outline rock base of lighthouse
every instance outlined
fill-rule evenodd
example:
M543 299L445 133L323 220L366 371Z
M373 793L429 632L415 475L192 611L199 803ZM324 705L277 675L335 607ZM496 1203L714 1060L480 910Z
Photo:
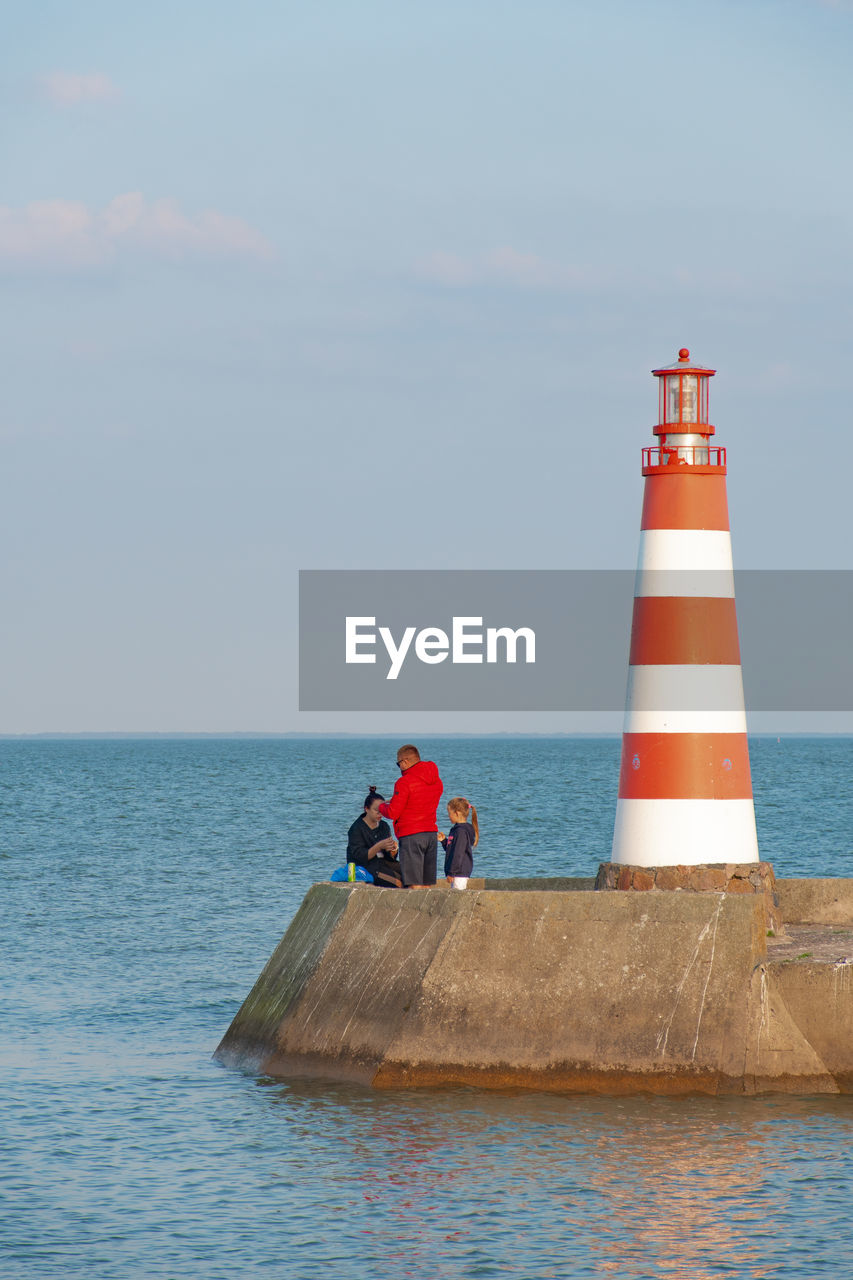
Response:
M609 862L600 864L595 883L596 890L608 890L645 892L652 891L721 892L759 896L764 904L766 928L773 934L781 935L783 925L773 866L768 861L747 863L713 863L656 867L631 865Z
M802 926L827 935L829 950L819 954L815 946L768 939L762 894L738 892L595 892L590 881L490 882L462 893L446 888L407 892L328 884L314 885L215 1053L223 1063L279 1078L311 1076L388 1088L448 1085L603 1093L853 1092L853 881L821 882L815 894L802 887L810 882L778 881L781 902L798 902L800 911L846 923Z

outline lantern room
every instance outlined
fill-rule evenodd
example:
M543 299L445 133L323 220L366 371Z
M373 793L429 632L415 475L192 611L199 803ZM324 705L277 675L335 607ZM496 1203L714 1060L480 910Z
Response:
M725 471L725 449L710 446L709 439L716 429L709 423L709 381L716 371L692 361L688 348L680 348L677 362L651 371L659 381L659 419L654 431L660 441L656 447L643 449L643 474L647 475L675 467L690 467L694 470Z
M699 434L706 436L714 434L714 427L709 424L708 399L709 380L717 371L699 365L691 360L688 348L681 348L678 354L678 361L671 365L651 371L659 380L659 420L654 429L656 435L683 434Z

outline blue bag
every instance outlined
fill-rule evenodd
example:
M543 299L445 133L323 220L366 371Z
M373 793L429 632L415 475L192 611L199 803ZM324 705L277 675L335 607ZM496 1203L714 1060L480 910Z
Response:
M355 881L375 884L374 877L363 867L356 864L355 869ZM348 865L336 869L329 877L330 881L335 882L349 882L348 869Z

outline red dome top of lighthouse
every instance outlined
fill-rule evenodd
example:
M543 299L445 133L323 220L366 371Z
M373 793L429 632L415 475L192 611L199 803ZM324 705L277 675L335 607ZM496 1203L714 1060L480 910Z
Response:
M678 359L669 365L651 370L654 376L660 377L673 372L702 374L708 377L715 375L716 370L692 359L688 348L682 347L678 353Z

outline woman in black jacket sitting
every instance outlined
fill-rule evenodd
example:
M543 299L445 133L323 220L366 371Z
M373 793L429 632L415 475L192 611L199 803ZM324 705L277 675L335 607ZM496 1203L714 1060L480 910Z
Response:
M365 868L374 878L377 885L388 887L402 887L400 865L397 859L397 844L392 836L390 825L379 815L379 805L385 798L376 791L376 786L371 786L363 807L363 813L351 826L348 833L347 862L353 862Z

